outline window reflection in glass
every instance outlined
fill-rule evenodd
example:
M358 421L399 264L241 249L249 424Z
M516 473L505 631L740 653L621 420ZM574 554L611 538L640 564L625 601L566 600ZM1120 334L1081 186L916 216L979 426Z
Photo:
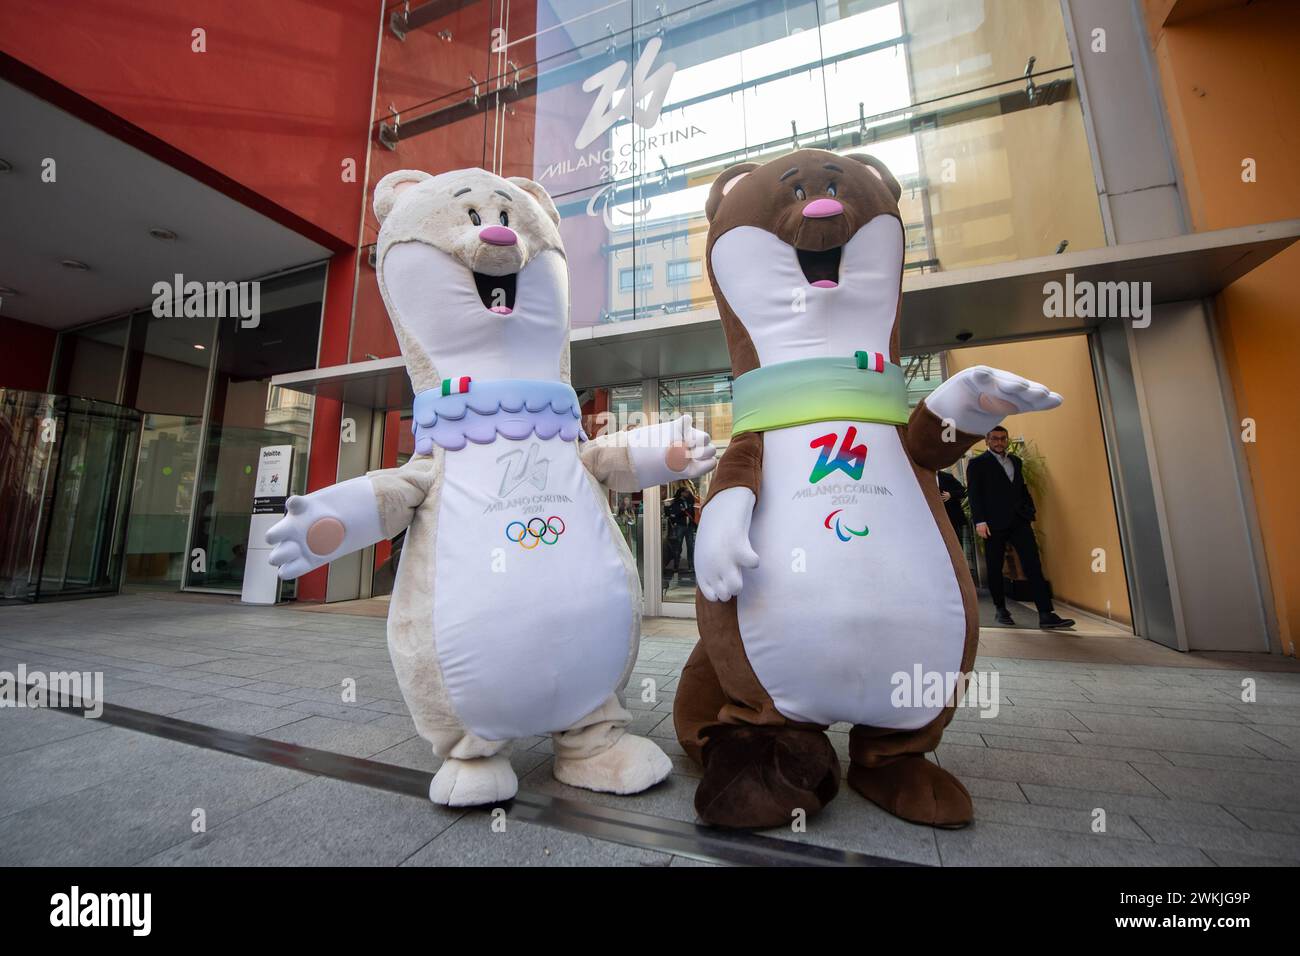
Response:
M124 318L96 324L84 329L61 335L53 388L53 393L113 403L118 402L120 376L130 321Z
M186 585L190 587L237 590L241 587L247 552L249 521L258 456L262 446L288 444L295 448L290 493L301 493L305 487L307 454L313 405L310 396L269 386L271 375L315 367L324 285L325 267L315 267L263 282L261 291L262 315L256 328L242 328L237 320L223 320L219 327L207 433L203 448Z
M204 407L216 319L192 317L156 317L147 312L135 315L132 339L137 345L128 359L127 379L131 393L123 401L145 413L131 504L126 547L126 581L133 586L176 590L182 583L185 564L185 547L197 476Z

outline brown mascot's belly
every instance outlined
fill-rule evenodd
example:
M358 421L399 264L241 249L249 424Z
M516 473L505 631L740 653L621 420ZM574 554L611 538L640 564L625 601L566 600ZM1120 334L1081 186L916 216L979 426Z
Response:
M840 722L910 730L925 725L941 711L946 700L922 701L901 693L921 675L940 674L949 682L960 669L966 630L966 613L951 557L894 426L859 422L822 422L764 432L763 476L751 530L751 543L761 558L759 568L747 572L737 608L741 636L752 668L780 711L791 719L824 724Z

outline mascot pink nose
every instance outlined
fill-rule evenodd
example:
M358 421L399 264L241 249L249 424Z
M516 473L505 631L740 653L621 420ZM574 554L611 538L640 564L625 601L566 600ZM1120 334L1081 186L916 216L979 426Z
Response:
M515 245L517 241L517 235L512 229L499 225L492 225L480 229L479 238L486 243L499 246L508 246Z
M829 198L818 198L808 203L803 209L803 216L807 218L825 218L843 214L843 206L839 201Z

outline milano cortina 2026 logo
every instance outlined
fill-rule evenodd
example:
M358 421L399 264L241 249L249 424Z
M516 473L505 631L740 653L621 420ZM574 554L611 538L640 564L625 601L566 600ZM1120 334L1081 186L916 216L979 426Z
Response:
M588 78L582 85L584 92L598 91L595 101L575 140L575 147L581 150L603 135L618 121L625 118L646 129L656 126L676 67L671 61L654 70L654 63L663 41L656 36L648 41L633 71L632 82L624 87L622 82L628 68L628 61L618 61Z
M587 215L603 217L608 228L618 228L610 214L610 204L619 185L653 167L656 174L662 175L661 166L668 166L662 151L668 146L706 133L696 124L685 123L673 128L638 137L625 137L613 144L599 145L618 122L627 120L644 131L657 126L677 66L673 62L655 63L662 46L662 38L654 37L647 41L628 78L629 61L619 60L589 77L582 84L582 90L596 96L573 142L578 154L546 165L537 178L541 182L595 168L599 182L604 184L591 195L587 205ZM630 213L644 216L649 212L650 200L642 199L640 207ZM659 164L646 159L658 154Z

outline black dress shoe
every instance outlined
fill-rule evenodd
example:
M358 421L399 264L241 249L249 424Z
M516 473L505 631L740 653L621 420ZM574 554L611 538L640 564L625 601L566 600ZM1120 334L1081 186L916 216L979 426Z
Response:
M1000 626L1009 627L1015 626L1015 622L1009 612L1004 608L997 608L995 615L995 623Z
M1076 622L1071 619L1065 619L1060 617L1054 612L1047 614L1040 614L1039 619L1039 628L1044 630L1057 629L1073 628Z

